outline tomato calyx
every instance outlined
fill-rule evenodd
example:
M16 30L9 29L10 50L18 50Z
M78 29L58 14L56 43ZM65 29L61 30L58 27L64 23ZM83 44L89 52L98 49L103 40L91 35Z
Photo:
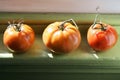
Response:
M60 23L62 24L58 26L59 30L62 30L63 32L64 28L64 24L67 22L62 22L64 23Z
M78 30L78 27L76 23L73 19L68 19L70 20L66 20L61 23L62 24L58 26L59 29L63 31L64 29L64 24L68 22L73 23L76 27Z
M101 29L102 31L106 31L107 29L107 25L100 22L93 24L92 27L94 29ZM97 24L101 26L98 27L96 26Z
M9 20L8 22L9 26L7 27L9 28L13 27L15 31L20 32L21 31L21 27L23 23L23 20L20 20L17 24L14 20L12 24Z
M13 24L14 29L19 32L21 31L21 25L23 24Z

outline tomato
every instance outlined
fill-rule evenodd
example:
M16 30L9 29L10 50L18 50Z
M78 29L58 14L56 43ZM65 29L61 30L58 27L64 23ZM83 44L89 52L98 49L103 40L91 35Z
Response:
M50 50L54 52L57 52L59 54L60 52L60 54L64 53L68 53L76 49L76 47L77 49L81 41L81 36L79 31L77 27L73 25L68 21L63 21L65 22L56 22L52 23L49 25L47 27L44 31L42 37L44 43L46 47Z
M22 52L26 51L31 47L34 42L35 35L33 30L29 25L23 24L10 24L6 30L5 31L3 37L3 42L6 47L12 52Z
M88 30L87 37L88 43L90 46L91 47L95 50L98 51L103 51L107 50L111 48L116 44L118 37L117 30L116 32L115 27L114 29L112 25L111 27L111 25L100 22L98 23L96 23L91 26Z

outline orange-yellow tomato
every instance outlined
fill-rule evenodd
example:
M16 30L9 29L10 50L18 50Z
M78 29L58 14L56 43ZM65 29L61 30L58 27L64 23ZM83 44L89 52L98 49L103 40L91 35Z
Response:
M116 28L114 28L110 25L102 23L97 23L93 25L89 28L87 35L88 45L89 43L90 47L92 47L94 50L99 51L104 51L109 49L113 47L116 43L118 38L117 31L114 29Z
M4 44L10 51L15 52L22 52L26 51L31 47L34 42L35 35L33 29L29 26L25 24L21 24L20 26L14 24L10 24L12 25L9 25L7 29L5 31L3 37L3 42Z
M55 22L51 24L47 26L48 27L44 30L42 38L44 43L47 48L54 52L61 53L61 54L63 53L67 53L72 51L76 49L80 44L81 40L81 36L79 31L77 27L72 25L73 24L69 23L65 22L66 23L60 22Z

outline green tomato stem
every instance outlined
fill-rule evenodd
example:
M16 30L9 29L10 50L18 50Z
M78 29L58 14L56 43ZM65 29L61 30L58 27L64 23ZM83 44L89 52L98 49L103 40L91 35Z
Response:
M64 24L67 22L72 22L76 27L78 30L78 27L76 23L73 19L71 19L63 21L59 27L59 29L63 31L64 29Z
M93 29L101 29L102 31L106 31L107 27L108 26L104 26L101 22L97 23L94 23L92 26ZM100 24L101 27L100 28L94 27L96 24Z
M13 27L15 31L21 32L19 31L21 31L21 27L23 23L23 20L21 18L18 23L15 23L14 19L12 25L10 21L8 21L9 27L8 25L8 29L10 27Z

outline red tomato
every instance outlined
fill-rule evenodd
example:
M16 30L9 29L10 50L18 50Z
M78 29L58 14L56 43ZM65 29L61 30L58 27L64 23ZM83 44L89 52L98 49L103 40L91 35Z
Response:
M110 25L102 23L95 23L97 24L93 24L89 29L87 35L88 44L95 50L98 51L103 51L107 50L111 48L116 44L118 37L116 30Z
M76 49L76 47L77 49L81 41L81 36L79 30L75 27L77 26L74 26L70 23L66 22L62 23L64 22L56 22L54 23L53 23L47 26L48 27L44 30L42 38L43 38L43 41L46 47L52 51L55 52L62 54L63 53L67 53L72 51Z
M34 42L34 37L35 37L33 29L29 26L25 24L10 24L6 30L5 31L3 37L3 42L4 44L10 51L15 52L22 52L26 51L31 47Z

